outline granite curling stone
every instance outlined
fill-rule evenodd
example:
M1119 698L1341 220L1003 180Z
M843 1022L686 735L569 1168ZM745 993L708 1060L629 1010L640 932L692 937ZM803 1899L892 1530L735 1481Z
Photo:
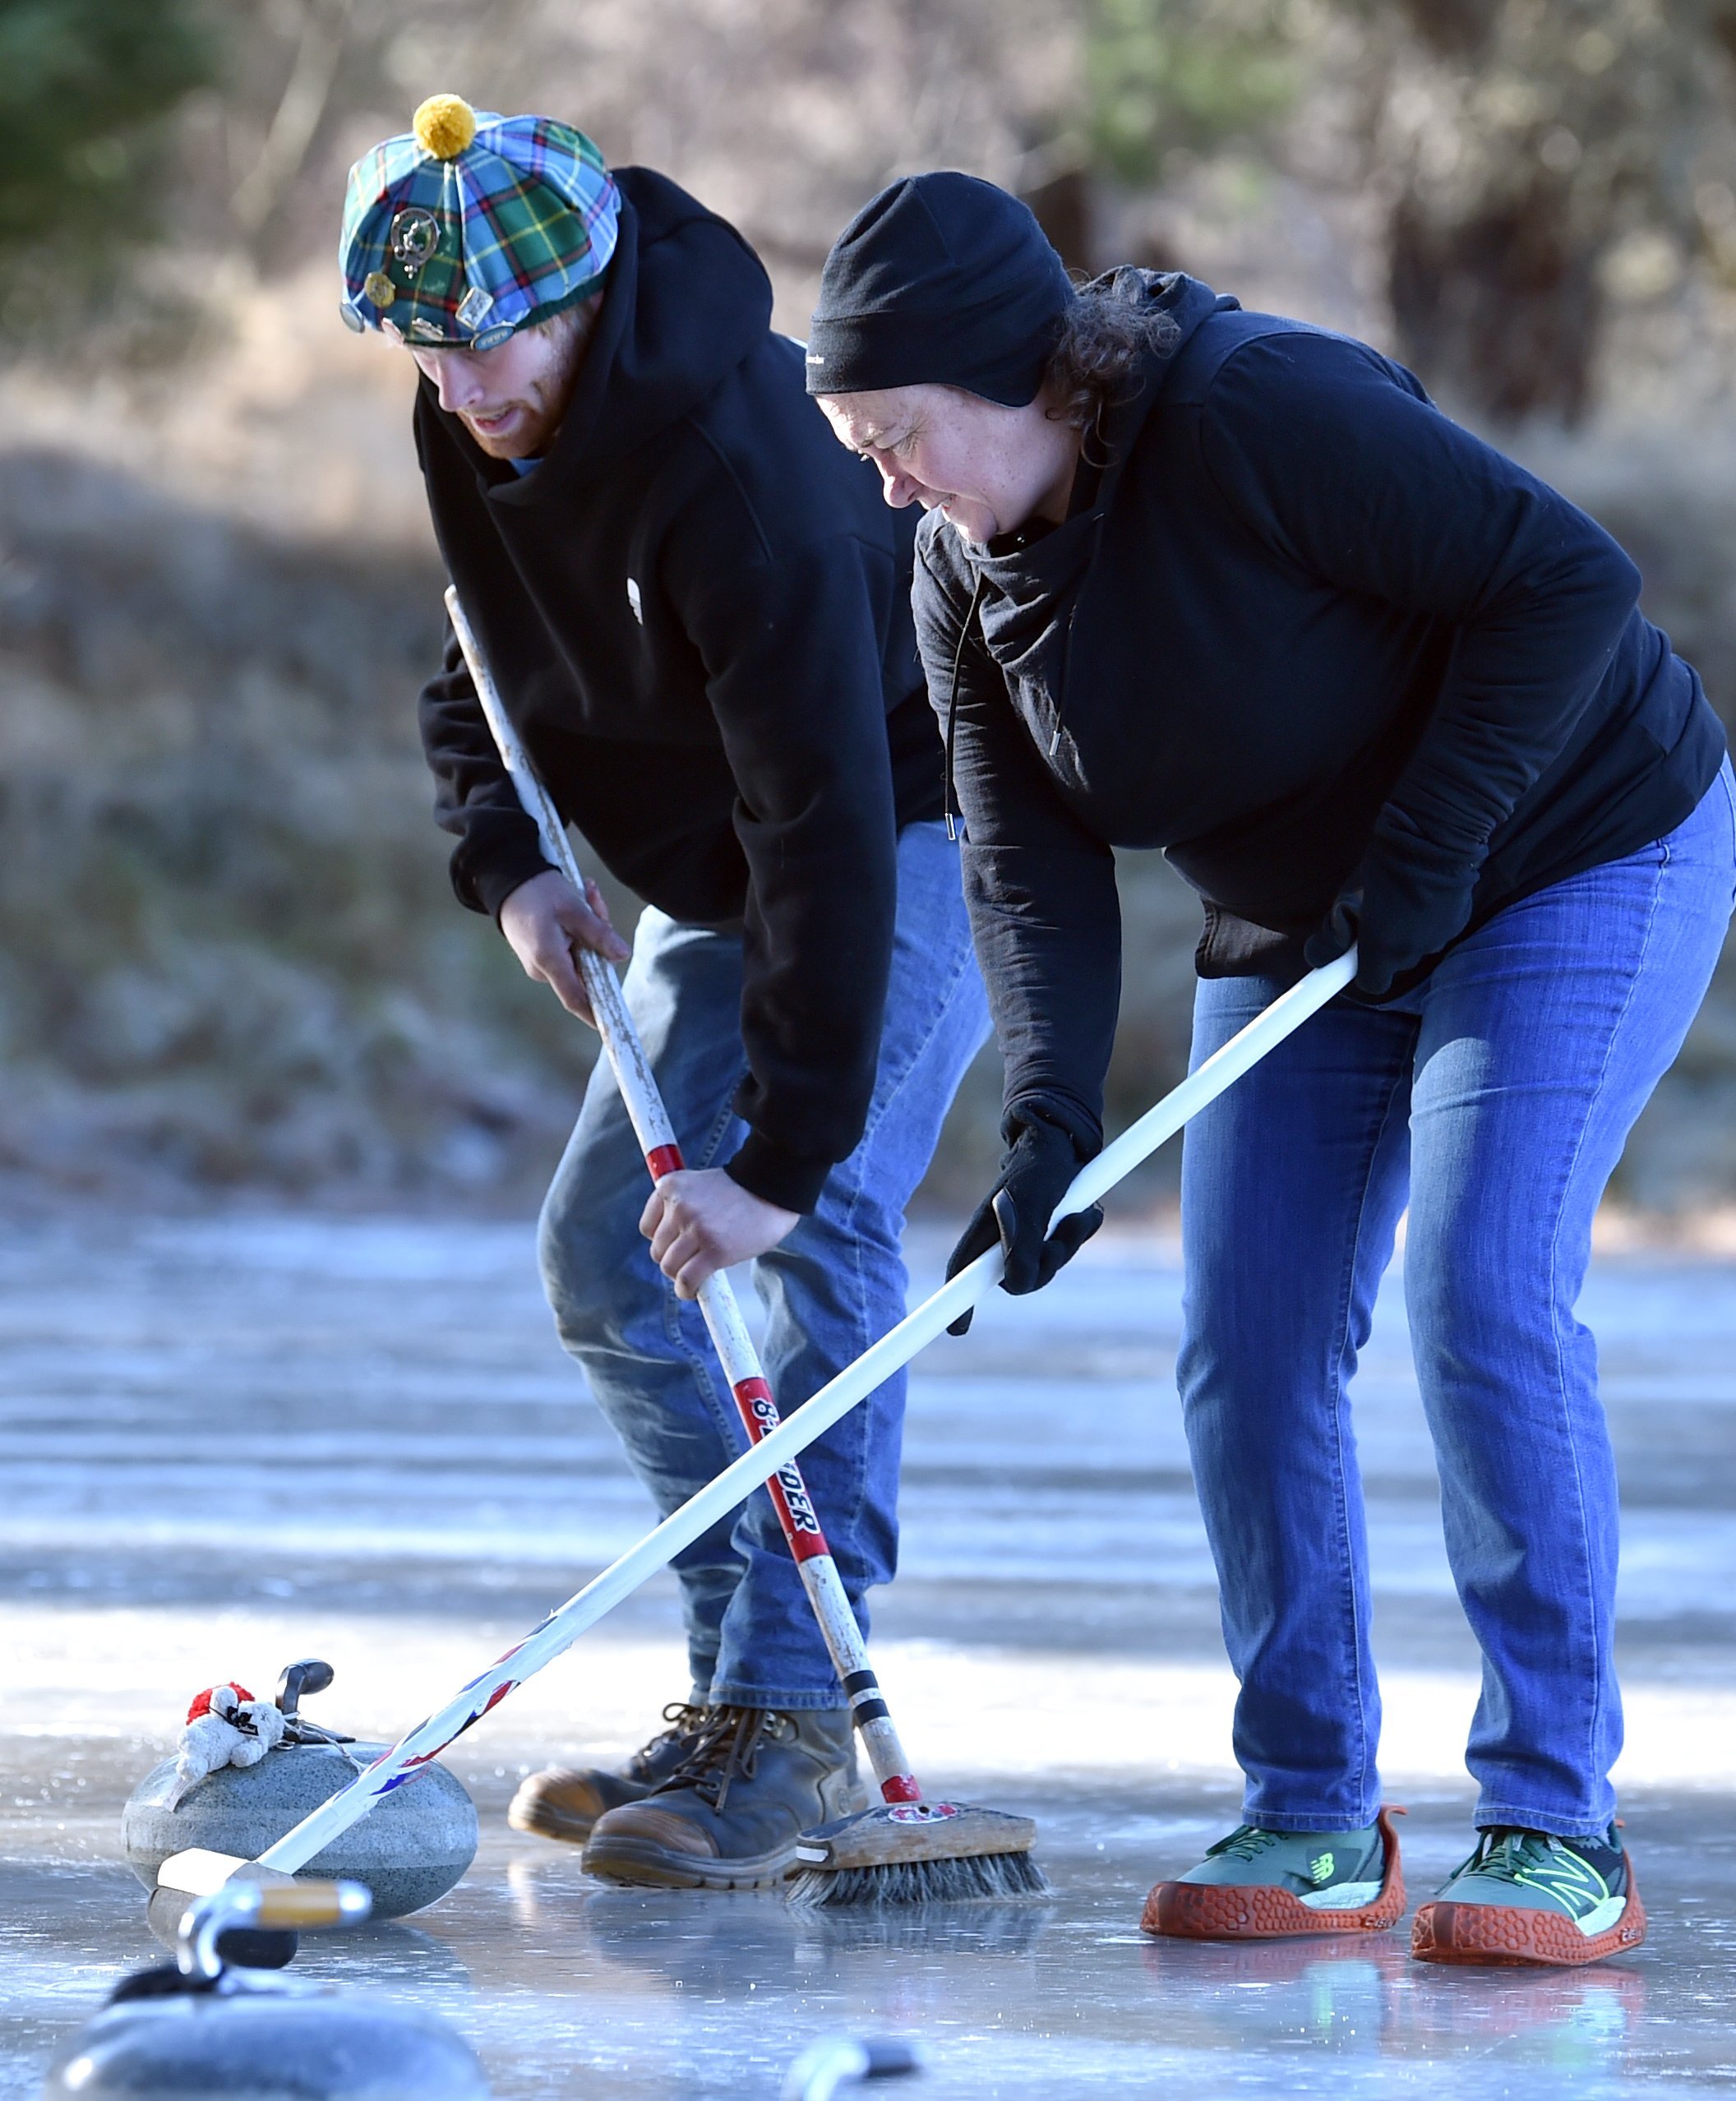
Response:
M147 1887L155 1887L160 1864L173 1854L200 1847L252 1860L349 1782L386 1747L306 1743L281 1744L256 1765L224 1767L210 1774L170 1808L178 1769L173 1757L155 1766L136 1789L122 1812L122 1837L127 1862ZM305 1867L305 1877L354 1879L372 1891L376 1918L395 1918L426 1908L456 1886L474 1858L479 1838L476 1808L460 1781L437 1762L431 1762L416 1777L379 1799L367 1812Z
M205 1993L135 1997L109 2005L55 2057L42 2090L44 2101L127 2096L139 2101L194 2101L194 2096L233 2101L487 2101L489 2088L480 2063L457 2034L434 2018L328 1996Z

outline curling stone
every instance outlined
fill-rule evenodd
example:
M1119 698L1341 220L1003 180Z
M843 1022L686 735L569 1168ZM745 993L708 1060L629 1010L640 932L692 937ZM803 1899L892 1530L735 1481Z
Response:
M176 1762L167 1759L151 1771L131 1796L123 1812L122 1834L127 1860L147 1887L155 1887L159 1867L171 1854L196 1847L253 1859L356 1777L358 1767L344 1747L310 1743L279 1746L256 1766L215 1771L171 1809L166 1801L175 1783ZM436 1761L374 1804L368 1812L308 1863L305 1873L358 1881L371 1891L376 1917L395 1918L431 1905L458 1882L473 1859L478 1843L478 1812L463 1785ZM386 1747L360 1744L349 1748L364 1766Z
M478 2062L455 2033L413 2015L329 1999L316 2001L238 1995L225 1998L189 1996L123 2002L104 2009L53 2065L43 2089L44 2101L130 2096L139 2101L194 2101L194 2097L252 2101L483 2101L489 2090Z
M187 1736L177 1756L155 1766L130 1796L122 1814L122 1841L129 1864L148 1887L155 1887L161 1863L172 1854L196 1847L252 1860L349 1782L386 1747L353 1743L307 1721L298 1711L302 1693L321 1690L332 1681L330 1665L309 1659L284 1671L270 1720L281 1739L262 1754L248 1743L249 1762L220 1766L188 1784ZM459 1780L434 1761L382 1799L306 1867L307 1876L353 1879L370 1890L376 1918L397 1918L432 1905L455 1885L473 1861L479 1840L476 1808ZM242 1715L242 1728L229 1727L229 1740L236 1744L252 1726Z
M292 1932L355 1923L369 1914L367 1892L356 1883L302 1882L277 1886L235 1882L187 1908L178 1935L178 1961L126 1979L95 2020L55 2057L43 2089L44 2101L132 2097L132 2101L196 2101L196 2096L248 2101L487 2101L489 2089L480 2064L461 2038L436 2018L367 2002L271 1975L228 1966L219 1951L245 1932Z

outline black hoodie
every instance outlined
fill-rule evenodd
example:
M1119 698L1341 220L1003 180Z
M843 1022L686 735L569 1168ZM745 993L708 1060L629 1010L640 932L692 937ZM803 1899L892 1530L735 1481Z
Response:
M514 720L560 808L619 880L676 920L745 926L744 1078L735 1105L751 1129L729 1171L749 1190L790 1209L810 1209L828 1171L859 1139L870 1097L892 945L897 825L940 814L941 754L916 655L907 590L914 524L886 510L874 469L840 448L805 390L801 348L770 331L771 288L759 261L736 231L662 176L632 167L614 171L625 201L606 294L570 407L547 458L526 476L484 455L424 381L415 409L417 444L441 550ZM488 912L547 863L496 755L454 640L424 693L419 712L441 824L459 835L451 873L460 900Z
M1082 472L1066 522L977 549L934 514L919 533L916 625L931 690L953 737L966 886L1006 1069L1007 1112L1040 1108L1094 1150L1119 995L1120 930L1112 847L1160 847L1207 901L1201 974L1301 973L1303 945L1344 890L1384 858L1385 894L1413 899L1417 922L1453 937L1521 896L1641 847L1687 818L1717 773L1724 740L1694 673L1637 611L1638 573L1614 541L1572 505L1439 413L1412 376L1364 344L1239 307L1193 279L1136 274L1130 285L1176 323L1175 344L1149 362L1143 391L1106 418L1104 472ZM1417 954L1410 983L1436 958Z

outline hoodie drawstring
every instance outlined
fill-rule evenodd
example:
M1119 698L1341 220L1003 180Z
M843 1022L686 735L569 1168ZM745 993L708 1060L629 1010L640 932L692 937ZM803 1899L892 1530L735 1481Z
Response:
M1055 724L1047 753L1051 762L1057 756L1061 745L1072 686L1069 675L1072 639L1078 608L1077 593L1068 613L1056 698ZM1104 533L1105 514L1101 506L1093 515L1092 549L1086 567L1095 560Z
M956 737L958 683L963 649L972 623L976 619L984 586L984 578L980 570L976 574L970 604L957 640L950 671L944 766L944 814L949 841L956 841L959 834L954 818L963 813L957 811L953 788L953 767Z

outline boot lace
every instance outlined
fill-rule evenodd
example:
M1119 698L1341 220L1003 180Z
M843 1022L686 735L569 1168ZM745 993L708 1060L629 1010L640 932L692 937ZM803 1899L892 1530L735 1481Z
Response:
M648 1759L672 1739L682 1739L695 1734L702 1724L705 1711L704 1708L689 1702L677 1702L667 1704L662 1711L662 1719L667 1726L647 1743L639 1755Z
M724 1808L732 1782L738 1777L750 1780L754 1777L759 1746L778 1718L769 1710L716 1706L699 1714L691 1748L658 1792L690 1788L719 1812Z

